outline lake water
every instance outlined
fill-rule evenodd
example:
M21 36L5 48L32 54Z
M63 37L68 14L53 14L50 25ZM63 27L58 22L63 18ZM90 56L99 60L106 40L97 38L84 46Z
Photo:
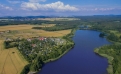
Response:
M73 39L75 43L75 45L73 49L72 49L61 58L60 59L53 62L50 62L46 64L45 65L39 73L40 74L107 74L106 67L107 69L108 65L107 59L97 55L97 54L94 53L94 49L101 46L106 44L110 44L110 42L109 42L104 38L100 38L99 36L100 32L88 30L77 30L74 37L73 38Z

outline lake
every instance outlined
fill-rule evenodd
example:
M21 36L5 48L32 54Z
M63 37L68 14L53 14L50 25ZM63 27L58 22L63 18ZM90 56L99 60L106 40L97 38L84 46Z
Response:
M110 42L109 42L104 38L100 38L99 36L100 32L88 30L77 30L74 37L73 38L74 43L75 41L75 45L73 49L72 49L62 57L59 59L53 62L50 62L46 64L45 65L42 69L38 74L107 74L106 67L107 69L108 65L107 59L100 56L94 53L94 49L98 47L102 46L106 44L110 44Z

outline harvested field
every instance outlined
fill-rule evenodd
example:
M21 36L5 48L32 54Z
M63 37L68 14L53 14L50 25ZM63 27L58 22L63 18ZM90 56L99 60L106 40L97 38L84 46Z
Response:
M1 51L0 52L1 52L0 59L3 59L1 60L0 61L0 74L20 74L20 73L26 64L28 63L19 52L16 48L5 49L4 50L3 45L4 44L0 45L0 50L3 50ZM0 42L3 42L1 39Z
M9 33L2 33L4 34L0 35L0 39L11 38L18 38L19 37L24 38L28 38L40 36L49 37L61 37L71 32L71 29L67 30L55 31L50 31L38 30L32 29L33 25L16 25L14 26L1 26L0 29L2 31L11 30L11 32ZM51 25L45 24L47 25L42 25L44 28L44 26L48 26L49 27L54 26L54 24L49 24Z
M19 30L26 29L30 29L34 26L30 25L10 25L8 26L0 26L0 31L13 30Z
M71 28L70 30L66 30L58 31L51 31L37 30L28 30L24 31L26 30L22 31L20 31L22 32L13 36L17 37L21 37L28 38L39 36L50 37L61 37L70 33L71 32Z
M36 25L26 25L22 24L24 25L14 25L4 26L0 26L0 31L15 30L20 30L29 29L33 29L31 28L35 26L40 27L51 27L55 25L56 24L48 24Z

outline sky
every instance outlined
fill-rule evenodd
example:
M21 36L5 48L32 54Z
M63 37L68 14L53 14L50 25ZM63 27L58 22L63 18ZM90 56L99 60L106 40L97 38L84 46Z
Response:
M121 0L0 0L0 16L54 16L52 15L57 16L73 16L73 15L77 16L90 15L121 15Z

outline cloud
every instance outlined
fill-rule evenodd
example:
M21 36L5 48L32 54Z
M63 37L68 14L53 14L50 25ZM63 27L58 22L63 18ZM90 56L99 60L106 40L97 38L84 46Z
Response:
M11 8L11 7L0 4L0 9L3 10L13 10L13 8Z
M31 1L33 1L33 0L31 0L30 2L24 2L21 4L21 8L25 10L43 10L43 11L56 11L56 12L65 12L65 11L77 11L80 10L77 8L73 6L70 6L69 4L66 5L62 2L61 1L58 1L53 3L50 3L50 4L41 4L36 2L31 2ZM40 0L39 1L40 1ZM42 0L41 0L42 1Z
M46 0L6 0L10 3L13 3L8 5L2 4L0 4L0 16L19 16L17 15L22 16L27 16L34 15L32 16L43 15L62 15L66 16L71 15L86 15L101 14L120 14L121 10L121 6L116 6L100 5L73 5L73 6L69 4L65 4L64 2L56 0L56 2L48 3L47 2L46 4ZM24 2L27 1L29 2ZM44 1L45 3L43 3ZM13 5L14 4L16 5Z
M101 6L99 5L93 6L95 5L90 5L86 6L80 6L79 8L79 6L77 7L81 10L79 11L91 11L95 12L100 11L98 12L103 11L108 11L121 10L121 7L114 6L110 6L102 5Z

